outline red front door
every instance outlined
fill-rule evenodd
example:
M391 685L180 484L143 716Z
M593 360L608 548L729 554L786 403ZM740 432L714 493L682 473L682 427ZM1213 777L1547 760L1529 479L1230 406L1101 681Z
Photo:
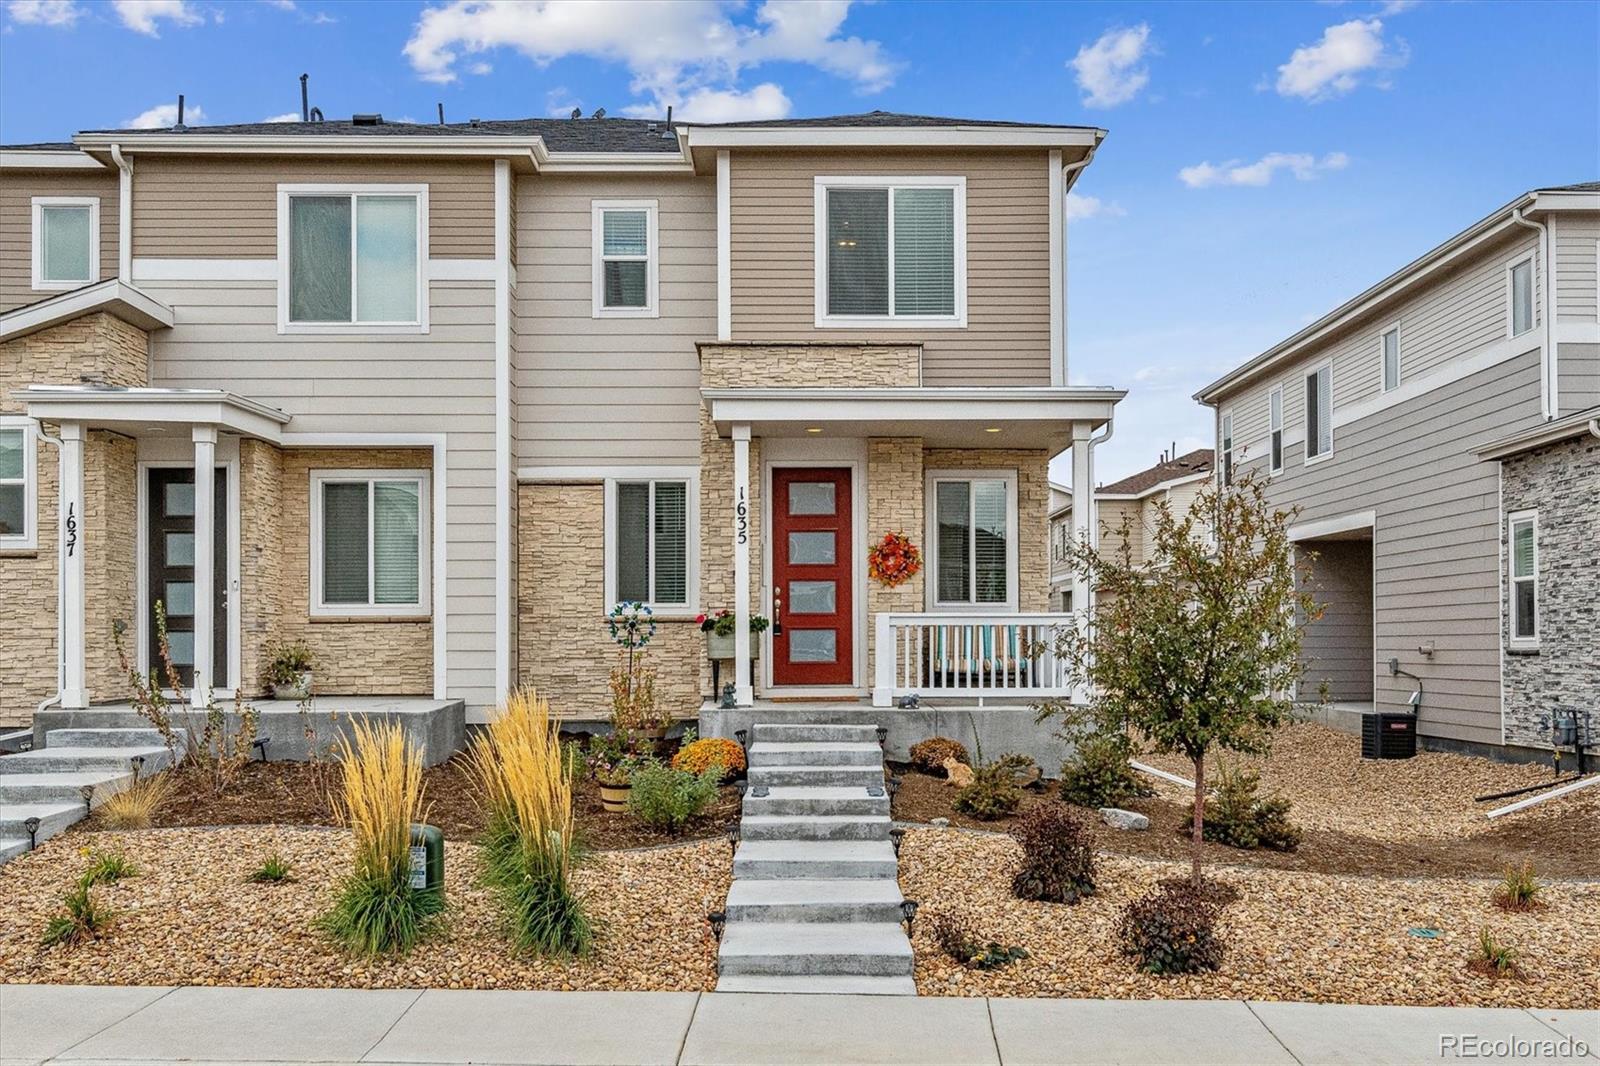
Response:
M848 468L781 468L773 470L773 680L776 685L850 685L853 681L853 648L851 472Z

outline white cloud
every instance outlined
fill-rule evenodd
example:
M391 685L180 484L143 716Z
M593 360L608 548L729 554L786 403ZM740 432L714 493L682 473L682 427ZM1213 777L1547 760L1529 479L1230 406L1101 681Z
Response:
M1070 192L1066 196L1065 211L1068 222L1099 217L1121 217L1127 212L1119 205L1114 202L1109 202L1093 196Z
M1280 95L1300 98L1315 102L1352 92L1369 75L1403 66L1409 57L1403 43L1392 48L1384 39L1382 20L1373 18L1353 20L1326 28L1318 43L1296 48L1288 61L1279 67L1275 88ZM1381 78L1374 83L1381 87L1388 87Z
M136 116L123 120L122 127L132 129L156 129L169 128L177 122L177 103L168 103L152 107ZM202 108L190 102L185 109L185 124L197 123L204 118Z
M768 82L744 91L734 90L698 89L675 106L674 118L686 121L705 123L752 121L785 118L791 113L792 103L779 85ZM628 106L623 112L638 117L657 117L663 109L652 103Z
M301 121L301 112L289 112L281 114L267 117L259 120L264 123L288 123Z
M1388 0L1381 7L1379 12L1380 16L1386 17L1403 13L1416 7L1420 4L1421 0Z
M11 0L6 5L7 14L18 24L41 25L55 27L71 27L84 12L73 0Z
M1142 23L1133 27L1108 31L1090 45L1084 45L1067 65L1075 71L1076 81L1085 94L1082 102L1089 107L1109 108L1130 101L1149 82L1149 72L1144 60L1155 51L1149 43L1150 29L1148 24Z
M740 72L772 61L805 64L845 79L862 92L879 91L892 83L901 66L876 43L840 33L850 7L850 0L765 0L750 18L734 21L744 5L714 0L550 0L526 4L511 0L452 0L424 10L403 50L417 75L430 82L453 82L465 60L506 47L543 66L570 55L623 64L631 73L630 90L644 99L622 107L623 112L659 115L669 103L698 113L702 122L710 114L767 115L790 106L780 87L767 83L747 90L737 87Z
M470 65L468 72L476 76L485 76L492 73L493 68L491 64L484 61L478 61Z
M158 22L165 19L177 26L187 26L201 23L204 18L185 0L113 0L113 6L118 16L127 28L149 36L158 36Z
M1188 187L1240 186L1259 187L1268 185L1279 170L1287 170L1299 181L1313 180L1320 172L1345 169L1350 159L1344 152L1328 153L1319 159L1309 153L1289 153L1273 152L1251 163L1234 160L1215 165L1208 161L1180 169L1178 177Z

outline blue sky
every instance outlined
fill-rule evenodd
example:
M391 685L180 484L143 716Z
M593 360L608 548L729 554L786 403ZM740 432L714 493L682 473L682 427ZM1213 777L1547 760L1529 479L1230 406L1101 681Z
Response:
M1073 382L1129 388L1113 441L1100 453L1098 475L1107 480L1146 466L1175 440L1180 451L1210 443L1210 420L1188 397L1194 390L1530 187L1600 178L1600 4L1372 2L1277 4L951 4L681 0L677 3L317 2L313 0L4 1L0 11L0 142L61 139L80 129L169 121L179 91L205 123L258 121L299 111L298 74L311 73L313 101L332 117L365 110L429 121L441 100L450 119L556 114L604 106L613 114L658 114L667 102L706 120L884 110L1102 125L1111 132L1072 204L1069 346Z

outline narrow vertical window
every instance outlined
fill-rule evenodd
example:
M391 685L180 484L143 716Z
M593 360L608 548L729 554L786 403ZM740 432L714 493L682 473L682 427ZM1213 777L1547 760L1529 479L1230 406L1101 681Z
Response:
M690 603L690 487L687 481L617 481L613 488L611 543L612 570L609 579L614 601L644 602L656 607L687 607Z
M1231 412L1224 412L1221 419L1221 433L1220 464L1222 484L1226 486L1231 486L1233 482L1233 417Z
M593 205L593 285L592 308L594 317L653 317L656 311L659 266L656 201L596 201Z
M1517 263L1510 268L1510 328L1513 337L1531 330L1534 324L1533 262L1531 258Z
M1270 473L1275 474L1281 473L1283 466L1283 390L1281 386L1273 389L1269 396L1270 445Z
M1512 643L1531 644L1538 642L1538 578L1537 521L1535 512L1520 512L1508 516L1509 536L1509 576L1510 636Z
M1331 365L1325 365L1305 377L1306 429L1306 456L1308 462L1329 455L1333 448Z
M1397 388L1401 380L1400 365L1400 339L1398 326L1384 332L1381 339L1382 355L1383 390L1387 392Z

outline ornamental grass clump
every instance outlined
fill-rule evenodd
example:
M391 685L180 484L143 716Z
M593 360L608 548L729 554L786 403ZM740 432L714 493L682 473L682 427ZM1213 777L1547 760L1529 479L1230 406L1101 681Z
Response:
M1500 909L1508 911L1527 911L1543 908L1544 902L1538 898L1543 886L1538 878L1532 863L1526 861L1519 867L1506 865L1503 878L1494 895L1494 902Z
M46 947L61 945L71 946L100 937L111 923L115 913L95 901L92 890L95 883L85 876L63 898L62 910L47 923L41 942Z
M407 951L433 927L444 903L440 891L412 888L410 881L410 827L424 818L421 753L408 743L398 724L369 725L360 719L353 723L354 743L341 735L336 748L344 770L342 791L330 797L334 810L353 835L353 870L342 879L334 907L319 920L322 928L349 951L367 957Z
M517 690L506 699L497 718L471 742L467 764L488 816L483 838L484 882L496 892L513 941L520 949L557 957L585 954L593 945L593 928L571 879L578 858L571 786L574 763L564 755L557 725L551 720L548 702L529 691Z
M1082 823L1060 805L1039 805L1026 813L1010 831L1023 850L1023 861L1012 882L1013 894L1020 899L1054 903L1075 903L1095 890L1093 836Z
M152 826L155 814L168 802L176 788L176 780L171 772L162 772L136 781L128 787L111 795L97 810L100 824L107 829L122 830L148 829Z

